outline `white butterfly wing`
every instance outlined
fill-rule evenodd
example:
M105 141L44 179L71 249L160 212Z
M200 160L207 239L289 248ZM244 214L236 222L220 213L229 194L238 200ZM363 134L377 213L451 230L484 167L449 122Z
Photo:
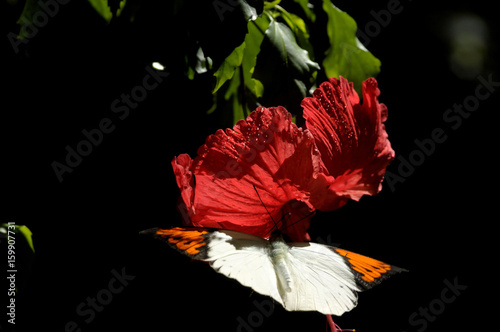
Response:
M213 232L209 237L206 261L210 262L213 269L222 274L239 282L243 285L251 288L258 293L272 297L274 300L283 305L282 299L278 290L278 283L274 267L269 255L270 247L270 242L259 237L239 232L226 230L219 230Z
M357 292L371 288L392 275L406 270L345 250L315 243L285 243L280 236L270 241L243 232L198 227L190 228L175 227L168 229L154 229L143 231L142 234L149 234L168 243L171 247L193 259L209 262L216 271L235 280L261 294L269 296L290 311L312 311L339 316L355 307L357 303Z
M339 316L352 309L357 305L357 292L361 290L356 286L355 277L342 256L334 252L327 246L314 243L289 243L288 260L289 270L293 280L293 287L291 291L282 294L285 309L292 311L317 311L326 315L329 314Z

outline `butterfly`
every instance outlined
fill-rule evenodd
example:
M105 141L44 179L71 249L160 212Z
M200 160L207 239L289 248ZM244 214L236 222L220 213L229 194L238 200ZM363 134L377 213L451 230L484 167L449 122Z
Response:
M236 280L243 285L251 288L258 293L271 297L289 311L317 311L323 314L339 316L357 306L357 293L371 288L392 275L406 270L374 259L339 248L311 242L301 242L287 243L279 230L272 233L269 240L239 231L199 227L174 227L165 229L155 228L143 231L142 234L150 235L167 243L174 249L195 260L208 262L214 270L228 277Z

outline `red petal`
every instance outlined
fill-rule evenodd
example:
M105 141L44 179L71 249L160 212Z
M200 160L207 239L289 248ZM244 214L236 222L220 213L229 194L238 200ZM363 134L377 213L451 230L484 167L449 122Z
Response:
M328 177L320 172L321 162L319 153L315 147L314 139L308 131L304 131L292 123L290 114L282 107L268 109L260 107L245 120L239 121L232 129L220 130L207 138L206 142L200 149L190 169L196 180L196 186L193 203L186 202L189 197L188 191L182 196L188 208L192 206L191 220L194 226L214 227L237 230L267 238L275 227L275 222L281 226L284 221L290 222L284 207L288 202L296 200L305 203L309 211L314 208L309 201L311 190L326 192ZM188 180L187 172L182 171L178 186ZM294 220L300 215L291 211ZM260 201L257 191L263 201Z
M360 100L351 83L341 76L339 80L332 77L329 82L325 82L313 93L313 97L305 98L302 103L307 129L311 131L315 138L317 146L321 154L325 173L335 178L329 194L316 202L316 208L323 210L333 210L343 205L349 199L359 200L363 195L374 195L380 191L386 166L395 158L383 124L387 117L387 109L384 104L380 104L377 99L380 93L375 79L371 78L363 82L363 105Z
M186 154L182 154L173 159L171 163L176 177L177 184L180 189L182 198L186 206L185 207L190 214L194 213L193 209L194 187L193 175L190 170L192 163L192 159Z

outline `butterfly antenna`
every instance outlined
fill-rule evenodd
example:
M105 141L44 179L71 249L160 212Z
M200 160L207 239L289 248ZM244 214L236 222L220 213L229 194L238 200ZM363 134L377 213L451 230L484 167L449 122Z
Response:
M260 196L257 190L255 185L253 183L253 187L260 201L268 214L273 222L276 229L278 229L277 223L276 222L268 210L266 206Z

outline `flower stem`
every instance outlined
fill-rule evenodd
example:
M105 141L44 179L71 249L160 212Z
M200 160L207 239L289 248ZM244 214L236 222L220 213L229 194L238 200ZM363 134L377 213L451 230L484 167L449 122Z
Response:
M327 323L327 327L329 327L331 332L353 332L356 330L352 329L341 329L333 320L332 316L330 315L326 315Z

